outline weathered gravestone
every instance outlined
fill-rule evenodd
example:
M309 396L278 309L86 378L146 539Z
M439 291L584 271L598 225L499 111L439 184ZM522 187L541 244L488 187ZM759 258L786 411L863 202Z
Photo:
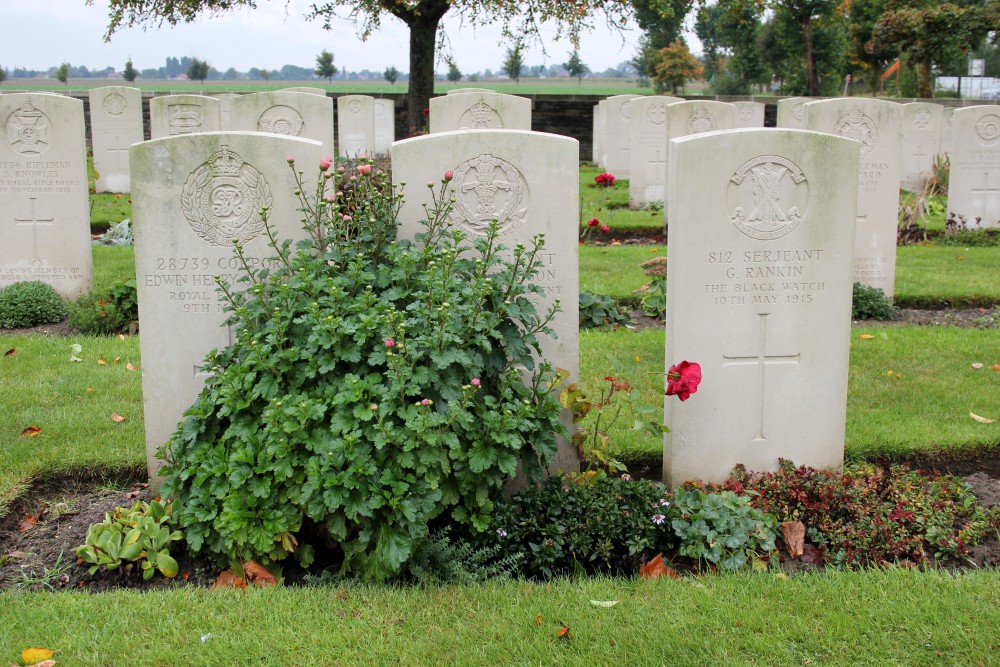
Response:
M151 139L157 139L171 136L201 132L221 131L221 102L217 98L199 95L168 95L155 97L150 100L150 113Z
M735 116L734 128L760 128L764 127L765 121L765 105L761 103L749 101L739 101L731 103L736 109Z
M728 103L712 101L687 101L668 105L667 110L667 123L666 128L668 141L685 136L721 130L727 130L734 129L735 117L735 107ZM668 221L671 215L669 199L664 204L664 219ZM667 180L669 180L669 163L665 167Z
M0 143L0 222L2 233L0 248L0 287L23 281L41 281L51 284L63 297L74 298L91 289L92 267L83 100L63 96L13 93L0 96L0 121L3 125L3 139Z
M630 102L640 96L628 94L609 97L601 103L607 105L602 108L602 118L604 134L602 141L604 156L603 168L614 175L619 179L630 179L630 164L629 145L631 129L631 109Z
M484 92L440 96L432 98L429 103L430 114L429 125L429 133L434 134L447 131L477 129L498 129L531 130L531 99L523 97L503 94L488 91Z
M183 414L197 396L211 370L202 366L208 350L229 345L234 334L223 325L227 317L216 289L216 275L237 286L241 263L233 251L233 239L241 241L248 261L255 268L268 265L274 253L259 214L261 207L270 207L269 224L279 239L303 239L294 181L285 156L294 156L297 166L312 177L322 157L320 142L296 138L240 132L188 134L137 144L131 150L136 274L140 316L143 328L140 343L143 365L143 390L148 468L151 481L158 485L156 451L174 432Z
M922 192L928 179L933 173L935 157L939 151L941 132L943 106L932 103L915 102L902 105L901 136L901 188L911 192Z
M451 218L473 238L482 237L491 219L498 219L501 230L501 243L510 250L517 243L528 245L536 234L544 233L543 265L536 279L546 292L536 307L543 313L558 299L562 308L551 325L559 338L540 337L543 356L556 367L569 370L571 382L578 378L579 357L578 334L579 274L578 270L579 180L579 146L577 140L557 135L524 131L472 130L434 134L396 142L391 149L394 183L403 183L405 203L400 213L400 238L413 238L425 228L419 222L425 218L423 204L429 201L427 180L440 178L448 169L455 175L449 186L456 200ZM580 471L576 448L562 440L551 469ZM571 428L569 414L564 414L564 423Z
M856 242L855 247L855 281L882 289L887 296L892 297L894 288L900 174L900 150L899 143L902 106L894 102L861 98L843 98L813 102L806 105L808 129L845 137L862 143L860 169L858 173Z
M1000 226L1000 106L986 105L961 108L954 112L955 149L951 156L951 166L948 199L948 212L964 219L969 228L992 228Z
M393 98L375 98L374 103L374 113L375 153L381 155L388 155L391 144L395 141L395 104Z
M630 159L629 202L631 208L640 208L654 202L664 203L665 198L667 147L667 108L670 104L683 102L682 98L666 96L645 96L633 99L630 104L631 110L629 153Z
M94 167L97 174L95 186L97 192L130 193L128 152L130 145L144 140L141 90L137 88L118 86L93 88L89 92L91 137Z
M265 132L312 139L322 142L324 155L334 155L333 102L329 97L305 93L293 93L277 91L271 91L232 97L229 102L229 130Z
M777 104L777 117L776 122L778 128L791 129L804 129L806 126L806 119L804 105L814 100L816 98L802 97L790 97L779 100Z
M668 230L669 259L666 328L666 365L687 361L699 363L704 377L695 395L683 403L673 396L665 398L665 423L672 431L665 436L663 464L665 481L673 487L693 478L719 483L740 462L752 470L776 470L779 458L821 468L842 466L844 452L856 196L859 149L857 143L824 134L796 130L750 129L681 138L671 142L668 193L674 215Z
M343 157L372 156L375 151L375 123L374 98L366 95L346 95L337 98L338 133L337 131L339 155Z

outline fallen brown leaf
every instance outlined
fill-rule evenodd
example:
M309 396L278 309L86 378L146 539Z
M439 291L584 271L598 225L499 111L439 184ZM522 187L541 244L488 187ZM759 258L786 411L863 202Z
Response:
M106 365L107 363L106 358L102 355L98 357L97 364L100 365Z
M862 334L858 337L862 340L873 339L875 336L871 334Z
M112 363L118 364L119 363L121 358L120 355L114 358Z
M117 413L112 413L111 418L112 421L116 423L120 423L126 420L126 417L122 416Z
M278 585L275 576L263 566L254 561L250 561L244 564L244 571L247 582L259 588L268 587Z
M37 514L29 514L23 518L19 525L18 532L25 532L35 526L45 513L47 508L46 504L42 504L41 508Z
M4 355L6 357L14 356L16 353L16 349L14 348L10 348L12 349L7 350Z
M21 431L20 437L35 437L42 432L42 428L35 426L30 426Z
M1000 371L1000 364L995 364L992 368L993 371Z
M568 625L560 628L557 633L557 637L561 639L565 639L570 640L570 628Z
M127 499L132 499L137 498L141 494L143 489L148 488L148 483L144 483L140 482L132 485L129 489L123 496Z
M222 572L210 588L212 589L221 588L236 588L245 589L247 586L246 581L242 578L237 577L232 571L227 570Z
M542 615L540 612L536 617L535 621L535 625L539 627L542 623Z
M663 563L662 554L661 552L647 563L640 566L640 579L653 579L665 576L672 578L680 578L680 575L674 570Z
M57 664L55 660L50 659L29 665L26 667L53 667Z
M987 418L976 414L970 411L969 416L979 423L988 424L996 422L996 419Z
M136 366L132 364L129 362L127 362L125 368L129 371L137 371L141 369L141 366Z
M85 393L93 393L94 391L95 390L91 387L87 387L85 390Z
M791 558L797 558L803 554L804 550L805 526L801 521L789 521L781 523L781 527L788 553Z

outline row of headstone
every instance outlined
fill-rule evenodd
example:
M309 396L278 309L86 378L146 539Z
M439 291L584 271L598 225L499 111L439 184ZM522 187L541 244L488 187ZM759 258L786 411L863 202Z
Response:
M490 129L531 130L531 99L481 89L463 88L450 91L445 95L432 98L429 102L429 121L428 128L430 134L459 130Z
M667 361L691 360L701 364L705 378L695 399L682 403L668 398L663 471L671 485L687 479L720 480L738 462L758 471L776 468L779 457L818 467L839 467L843 458L854 236L861 143L807 130L750 130L708 132L675 140L670 143L669 194L678 218L669 231ZM232 342L214 286L215 274L232 278L237 264L229 249L233 238L243 241L250 261L264 263L269 255L256 213L265 204L272 209L271 221L285 238L300 236L288 166L274 156L294 155L301 164L320 161L320 142L247 133L207 133L173 137L134 145L131 150L138 278L150 475L154 481L158 466L153 451L168 438L210 371L200 366L207 349ZM545 232L542 308L559 298L563 309L553 326L559 336L542 344L544 357L575 375L578 371L577 141L525 130L446 131L393 144L394 179L405 184L400 234L411 239L419 232L427 190L419 185L446 171L453 172L454 219L471 237L481 236L490 220L497 219L507 247ZM554 469L579 469L574 447L563 441Z

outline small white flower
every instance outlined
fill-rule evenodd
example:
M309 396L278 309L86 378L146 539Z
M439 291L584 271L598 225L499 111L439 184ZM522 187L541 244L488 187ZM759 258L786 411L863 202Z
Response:
M502 538L506 538L508 535L507 531L502 528L500 528L496 530L498 537Z
M665 516L661 514L657 513L652 518L653 523L656 525L662 525L665 520Z
M661 499L660 504L661 506L666 507L670 506L671 503L665 499Z
M628 482L632 479L630 474L626 473L625 473L621 475L622 482L623 481Z

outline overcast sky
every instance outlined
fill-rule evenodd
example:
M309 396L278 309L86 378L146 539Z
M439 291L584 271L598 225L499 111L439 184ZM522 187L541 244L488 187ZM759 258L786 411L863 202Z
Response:
M137 69L161 67L167 57L198 57L222 72L231 67L244 72L252 67L275 69L287 64L313 68L317 54L324 48L334 52L336 66L356 71L364 69L380 71L391 65L408 72L408 31L403 23L387 14L379 31L366 42L359 41L352 23L347 19L335 21L331 31L322 30L321 21L306 22L303 16L311 0L291 0L286 16L286 0L258 0L257 10L245 9L175 27L122 30L108 44L102 40L108 21L107 0L97 0L90 6L83 0L0 0L0 67L42 70L66 62L98 70L111 65L120 71L130 56ZM443 24L459 69L466 72L500 69L505 50L497 26L474 29L447 16ZM583 37L580 57L592 70L601 71L633 57L640 32L614 33L603 25ZM547 59L536 46L531 48L525 59L526 65L564 63L568 58L569 42L546 39Z

